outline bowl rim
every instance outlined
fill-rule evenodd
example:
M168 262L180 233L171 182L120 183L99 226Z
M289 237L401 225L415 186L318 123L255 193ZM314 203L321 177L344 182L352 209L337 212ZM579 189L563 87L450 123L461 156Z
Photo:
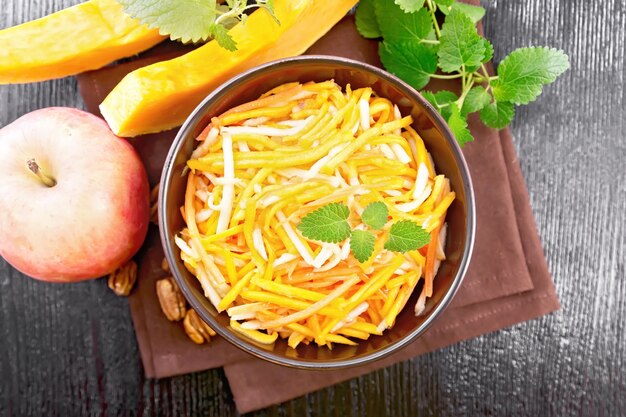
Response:
M473 252L476 224L474 192L469 169L460 147L448 126L430 103L415 89L397 77L382 69L366 63L347 58L327 55L304 55L280 59L256 66L231 78L210 92L187 118L179 130L170 148L165 160L160 181L158 206L159 233L162 246L172 274L190 305L219 335L238 348L254 356L272 363L294 368L314 370L329 370L346 368L373 362L401 349L415 340L425 332L448 306L458 290L466 274ZM173 237L167 233L168 225L165 214L170 198L164 193L169 187L176 157L195 123L202 116L210 102L224 94L233 87L244 82L269 68L285 67L304 63L337 64L360 71L369 72L409 94L425 111L450 146L456 163L459 167L466 199L466 229L465 246L458 269L449 288L439 303L419 326L403 337L376 351L352 358L329 361L307 361L275 354L241 338L223 327L209 314L195 297L183 279L178 267L177 259L169 248L174 247Z

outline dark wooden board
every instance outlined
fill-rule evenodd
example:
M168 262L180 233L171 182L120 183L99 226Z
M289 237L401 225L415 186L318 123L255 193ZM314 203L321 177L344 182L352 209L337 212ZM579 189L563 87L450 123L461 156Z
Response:
M571 57L572 69L545 92L538 102L519 110L512 129L549 264L563 307L560 312L442 350L253 414L256 416L353 416L578 415L626 416L626 140L625 127L626 107L626 5L624 1L516 0L506 1L486 0L485 34L494 43L496 64L512 48L531 45L548 45L564 49ZM0 259L0 415L66 416L83 415L187 415L230 416L236 413L223 371L215 370L157 381L144 379L126 300L113 296L103 280L64 286L36 282L21 275ZM82 106L74 78L17 86L0 86L0 127L29 111L46 106ZM0 9L0 29L76 4L79 0L3 0Z

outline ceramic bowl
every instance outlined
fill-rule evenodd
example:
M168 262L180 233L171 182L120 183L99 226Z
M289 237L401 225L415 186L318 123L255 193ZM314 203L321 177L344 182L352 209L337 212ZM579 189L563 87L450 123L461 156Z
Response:
M189 303L198 313L219 335L246 352L270 362L293 367L315 369L333 369L359 365L379 359L400 349L422 335L442 313L457 291L463 279L471 256L475 232L475 217L474 196L469 172L461 150L445 122L430 104L415 90L401 80L381 69L349 59L327 56L303 56L278 60L252 69L226 82L206 97L185 122L174 141L165 163L160 186L159 217L161 239L172 273ZM452 190L456 192L456 198L447 213L448 232L445 251L447 258L442 264L434 281L433 296L428 299L424 314L416 318L413 307L420 289L420 283L393 327L379 336L371 336L367 341L359 341L357 346L334 345L332 350L312 344L299 346L295 350L289 347L286 340L279 339L271 346L261 345L239 335L229 328L229 319L226 312L219 314L203 293L198 281L183 265L173 237L185 226L179 209L183 204L186 185L185 165L197 143L195 139L212 118L237 105L253 100L270 89L287 82L325 81L333 78L341 87L350 84L352 88L371 87L378 95L389 99L399 107L403 115L411 114L414 120L413 126L424 140L438 172L449 178Z

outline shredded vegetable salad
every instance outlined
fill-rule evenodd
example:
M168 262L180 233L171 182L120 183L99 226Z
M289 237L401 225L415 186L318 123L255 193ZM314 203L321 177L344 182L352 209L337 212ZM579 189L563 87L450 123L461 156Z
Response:
M441 261L445 259L446 211L455 198L448 179L436 173L433 162L420 136L411 126L412 116L402 116L397 106L366 88L352 90L348 84L344 90L332 80L316 83L288 83L275 88L255 100L236 107L213 119L197 139L199 143L188 163L189 170L184 206L180 209L187 225L175 238L185 267L198 278L206 296L219 312L226 310L233 330L260 343L271 344L279 337L286 338L292 348L313 342L330 347L335 343L355 345L355 339L367 339L372 334L378 335L391 326L415 289L420 290L415 309L416 316L424 311L426 299L432 295L434 279ZM330 243L305 237L298 227L303 218L317 209L339 203L344 208L352 235L367 233L374 238L362 240L362 247L373 241L370 255L362 263L352 254L350 239ZM387 250L393 222L416 223L430 239L419 249ZM370 231L362 217L365 207L381 201L387 209L380 228ZM399 236L397 243L408 236Z

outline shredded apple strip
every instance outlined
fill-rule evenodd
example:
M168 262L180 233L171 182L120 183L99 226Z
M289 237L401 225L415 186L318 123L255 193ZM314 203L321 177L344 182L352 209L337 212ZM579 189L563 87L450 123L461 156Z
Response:
M175 238L185 265L199 280L207 297L219 311L227 311L234 331L259 343L272 345L278 337L286 338L290 347L313 343L331 348L335 343L353 345L391 327L413 293L418 290L416 315L424 311L427 298L431 296L438 266L445 257L445 215L455 196L446 177L437 174L421 137L411 126L413 120L387 99L379 97L369 88L351 89L348 84L344 92L333 80L317 83L288 83L270 90L258 99L233 108L213 120L198 137L199 144L187 164L190 169L184 205L181 210L187 226ZM335 202L347 205L353 214L348 220L353 229L362 227L359 216L367 204L381 200L389 207L390 220L414 220L430 233L430 243L423 248L402 254L386 251L382 235L376 240L373 255L362 264L351 255L348 241L332 244L306 239L297 229L300 219L319 206Z

